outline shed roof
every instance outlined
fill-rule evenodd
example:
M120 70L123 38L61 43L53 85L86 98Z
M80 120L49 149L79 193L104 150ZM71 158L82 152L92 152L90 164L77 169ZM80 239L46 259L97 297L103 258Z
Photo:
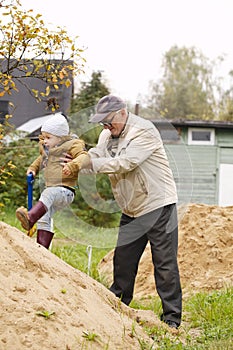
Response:
M163 119L154 119L156 120L151 120L155 125L168 128L169 124L174 126L175 127L183 126L192 127L203 127L222 128L233 128L233 122L227 121L220 121L208 120L210 121L204 120L187 120L179 119L175 120Z
M176 128L176 126L180 126L199 127L206 127L223 128L233 128L233 122L227 121L218 121L212 120L206 121L208 120L185 120L179 119L181 120L175 120L171 121L171 125L172 123Z

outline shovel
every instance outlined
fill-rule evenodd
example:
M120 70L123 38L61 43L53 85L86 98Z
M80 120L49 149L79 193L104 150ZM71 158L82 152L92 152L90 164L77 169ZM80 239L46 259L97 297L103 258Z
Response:
M28 199L28 211L32 208L33 202L33 188L34 178L32 173L29 173L27 176L27 181ZM30 237L32 237L34 234L36 230L36 225L35 225L28 231L27 235Z

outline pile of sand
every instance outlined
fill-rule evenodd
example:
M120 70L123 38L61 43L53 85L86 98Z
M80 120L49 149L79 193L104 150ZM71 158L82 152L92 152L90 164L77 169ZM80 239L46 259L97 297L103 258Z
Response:
M184 295L190 291L219 289L224 287L233 285L233 256L232 252L233 242L233 207L224 207L204 205L191 204L187 206L182 214L179 224L179 243L178 258L182 287ZM145 297L149 295L155 295L155 288L150 249L148 245L141 259L136 281L134 297L137 298ZM112 264L113 250L99 263L99 270L110 286L112 280Z
M154 326L165 327L152 311L136 311L122 304L108 289L85 274L67 264L63 261L17 229L0 222L1 245L0 256L0 300L1 304L0 323L0 350L53 349L62 350L85 349L98 349L131 350L141 349L141 340L149 345L152 341L138 324L140 320ZM197 291L201 289L216 289L233 284L233 257L232 253L233 233L233 207L221 208L216 206L198 205L189 205L179 225L179 262L183 291ZM155 294L153 270L149 248L147 248L140 263L135 290L135 297L144 297ZM112 251L100 262L100 271L111 283L112 271Z
M139 339L143 339L149 345L152 341L134 320L147 319L155 325L162 326L162 324L152 312L145 314L135 311L120 303L118 299L106 288L85 274L67 264L55 255L15 228L0 222L1 247L0 252L0 301L1 305L0 320L0 350L22 350L26 349L43 350L103 349L123 350L128 349L141 349Z

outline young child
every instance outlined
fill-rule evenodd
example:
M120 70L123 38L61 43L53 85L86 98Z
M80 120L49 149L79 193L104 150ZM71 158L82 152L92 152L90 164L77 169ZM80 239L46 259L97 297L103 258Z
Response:
M57 113L46 121L41 128L42 137L40 141L40 156L28 167L27 174L32 173L34 177L43 168L44 174L45 187L40 196L39 200L28 212L26 208L21 207L16 210L16 216L20 221L23 228L29 231L37 221L37 242L48 249L54 234L51 230L51 219L55 212L62 209L72 203L74 196L77 183L78 172L82 168L82 164L89 158L85 149L85 144L83 140L72 138L69 134L69 126L67 120L63 114ZM65 152L72 156L72 161L66 164L61 165L61 158Z

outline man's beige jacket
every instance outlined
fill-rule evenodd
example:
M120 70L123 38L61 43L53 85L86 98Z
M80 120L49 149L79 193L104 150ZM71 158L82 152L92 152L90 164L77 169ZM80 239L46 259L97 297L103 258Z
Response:
M108 174L110 179L114 196L123 213L132 217L137 217L169 204L177 203L177 194L175 182L169 164L162 140L159 132L152 122L130 113L125 127L119 138L115 156L112 157L108 147L111 134L108 129L104 129L100 134L97 146L89 150L88 152L92 160L94 173L103 173Z

